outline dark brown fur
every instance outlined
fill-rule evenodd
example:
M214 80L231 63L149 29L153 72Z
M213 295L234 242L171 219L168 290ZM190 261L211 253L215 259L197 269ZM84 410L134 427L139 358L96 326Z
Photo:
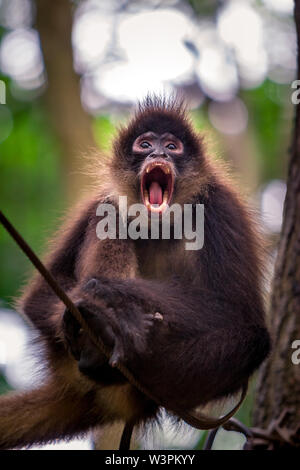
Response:
M181 103L147 99L128 126L121 130L114 144L114 154L104 174L109 175L103 183L101 191L71 214L70 220L55 241L55 247L47 263L49 270L74 301L82 307L91 326L106 341L102 325L110 325L115 336L122 343L125 364L144 385L170 409L189 409L237 392L268 354L270 345L268 333L265 326L261 282L261 245L249 211L223 175L206 156L202 140L192 129ZM40 276L36 276L21 299L22 310L39 332L44 342L49 370L49 382L38 390L0 397L0 448L19 447L72 436L100 424L111 422L116 419L143 421L154 417L159 407L129 384L96 349L84 334L80 336L79 327ZM205 243L201 251L185 251L184 240L99 240L96 235L96 206L104 200L117 204L118 195L128 194L129 203L140 202L138 173L141 163L131 155L132 144L137 135L150 130L160 133L172 131L185 145L185 157L176 163L177 174L173 202L205 204ZM147 315L159 312L163 315L163 322L146 323Z

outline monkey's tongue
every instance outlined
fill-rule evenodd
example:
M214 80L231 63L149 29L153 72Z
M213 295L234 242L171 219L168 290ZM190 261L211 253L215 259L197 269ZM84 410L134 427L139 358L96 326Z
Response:
M161 205L163 201L163 194L161 186L155 181L153 182L152 182L149 188L149 200L150 204L156 204Z

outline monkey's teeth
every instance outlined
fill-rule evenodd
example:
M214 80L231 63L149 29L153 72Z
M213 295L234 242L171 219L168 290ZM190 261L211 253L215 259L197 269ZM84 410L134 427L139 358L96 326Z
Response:
M143 192L144 198L146 205L147 207L149 204L149 197L147 189L144 189L144 194Z
M164 191L163 200L163 204L166 203L168 203L169 195L169 194L168 190L166 190Z
M170 169L167 165L162 162L153 162L155 163L150 163L146 169L145 171L148 175L155 167L161 167L164 173L166 174L170 174Z

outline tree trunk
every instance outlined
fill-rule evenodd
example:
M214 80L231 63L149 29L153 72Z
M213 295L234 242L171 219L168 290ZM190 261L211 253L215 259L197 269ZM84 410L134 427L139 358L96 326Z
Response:
M45 95L48 115L50 116L50 122L61 146L63 167L65 175L67 194L73 198L86 179L79 173L84 163L79 161L80 157L96 146L93 138L90 118L82 107L80 97L80 87L79 78L75 73L73 67L73 57L71 37L72 29L72 6L70 0L36 0L37 19L36 24L40 37L48 81L48 85Z
M259 376L254 413L254 425L265 429L281 415L283 419L279 426L284 432L286 446L300 445L300 365L293 364L291 357L294 351L291 346L294 340L300 340L300 108L297 104L287 184L287 193L285 202L283 224L279 244L269 310L270 329L273 339L273 351L271 356L264 365ZM296 0L295 5L295 18L297 31L298 53L298 80L300 76L300 2Z

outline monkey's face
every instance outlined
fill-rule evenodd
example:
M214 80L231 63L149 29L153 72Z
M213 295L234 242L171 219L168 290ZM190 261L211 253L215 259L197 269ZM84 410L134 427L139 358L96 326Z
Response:
M202 145L202 138L194 131L181 102L148 97L126 127L121 128L114 142L114 155L111 168L116 194L126 194L128 198L128 204L134 204L141 201L147 207L149 216L153 212L162 213L169 206L175 203L181 205L191 202L202 186L202 180L207 179L208 172L205 167L205 160Z
M157 212L162 213L171 203L174 187L176 171L176 159L184 157L184 147L182 142L177 137L170 133L159 134L149 131L138 136L135 140L132 147L132 152L135 159L141 160L140 177L140 186L141 198L149 212Z

